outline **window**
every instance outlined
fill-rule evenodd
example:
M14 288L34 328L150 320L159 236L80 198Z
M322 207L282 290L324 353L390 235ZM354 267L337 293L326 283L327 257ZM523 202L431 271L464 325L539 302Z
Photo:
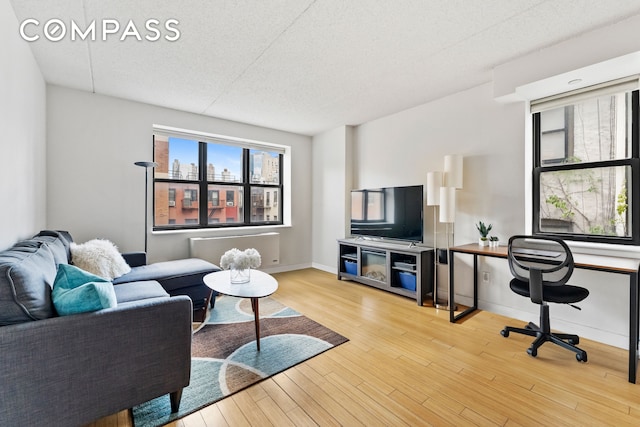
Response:
M361 222L376 222L385 221L385 194L383 190L363 190L355 191L355 190L351 192L352 219Z
M158 165L154 170L154 230L169 229L267 225L282 224L282 204L276 202L282 198L283 187L282 178L284 150L279 147L254 142L216 136L205 137L199 134L189 134L185 132L169 132L163 129L154 129L154 160Z
M219 194L219 190L209 190L208 201L209 199L209 207L213 208L214 207L219 207L220 205Z
M533 234L555 235L571 240L579 240L604 243L640 244L640 195L639 120L638 95L636 79L634 83L627 82L604 86L591 90L583 90L578 93L532 103L534 154L533 187Z

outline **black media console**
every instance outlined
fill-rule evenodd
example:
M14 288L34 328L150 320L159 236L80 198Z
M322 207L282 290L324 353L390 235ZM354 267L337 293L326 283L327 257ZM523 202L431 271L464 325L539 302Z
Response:
M418 305L423 305L427 295L433 292L433 284L434 252L433 248L422 247L399 243L390 243L386 241L371 240L356 238L354 239L338 239L338 279L347 279L411 298L416 300Z

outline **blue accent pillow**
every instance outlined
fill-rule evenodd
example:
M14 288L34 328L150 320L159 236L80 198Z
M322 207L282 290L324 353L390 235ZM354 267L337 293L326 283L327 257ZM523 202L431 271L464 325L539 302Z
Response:
M52 294L53 303L59 315L63 316L73 314L95 311L106 308L117 307L117 302L115 292L112 283L105 279L85 271L75 266L67 264L59 264L53 287Z

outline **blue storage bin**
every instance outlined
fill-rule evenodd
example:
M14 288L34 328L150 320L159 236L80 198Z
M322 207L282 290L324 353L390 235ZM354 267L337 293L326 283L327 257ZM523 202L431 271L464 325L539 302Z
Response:
M344 263L345 265L345 269L346 273L354 275L358 274L357 273L357 262L353 261L345 260Z
M416 275L412 273L408 272L405 272L401 271L400 273L399 271L400 284L402 288L412 291L416 292Z

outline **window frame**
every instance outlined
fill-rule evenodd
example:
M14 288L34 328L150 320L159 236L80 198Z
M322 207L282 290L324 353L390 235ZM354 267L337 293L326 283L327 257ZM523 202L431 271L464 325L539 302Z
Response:
M552 236L571 241L579 241L595 243L626 245L640 245L640 124L640 101L639 90L631 90L631 136L631 156L624 159L603 160L592 162L568 163L562 163L556 159L552 159L542 166L541 157L541 134L540 111L531 114L533 139L532 201L532 234L539 236ZM541 209L540 192L541 188L540 179L541 174L547 172L594 169L617 166L629 166L631 170L631 187L627 194L629 209L629 223L631 227L631 235L627 237L594 235L575 233L540 231Z
M189 134L181 133L174 135L170 132L154 128L152 142L154 159L156 158L155 147L155 138L158 133L168 137L187 138L198 142L198 180L168 178L157 178L154 173L153 182L153 231L163 231L249 227L259 227L279 225L283 225L284 203L279 203L277 220L251 221L251 188L271 188L280 193L279 200L284 201L284 172L285 150L267 145L259 146L259 150L278 154L279 184L257 183L252 183L250 177L250 150L257 150L255 144L245 144L237 142L233 139L227 139L217 136L213 138L203 138L197 134ZM164 184L187 184L197 186L201 197L197 197L198 211L198 224L176 224L156 225L156 200L155 191L157 183ZM214 144L234 146L242 149L242 178L241 182L220 180L208 180L207 171L207 144ZM218 201L222 191L234 191L225 189L222 187L241 188L242 196L242 220L234 223L209 223L209 191L219 191ZM240 199L234 200L235 205L240 204ZM216 186L217 188L210 190L208 186Z

